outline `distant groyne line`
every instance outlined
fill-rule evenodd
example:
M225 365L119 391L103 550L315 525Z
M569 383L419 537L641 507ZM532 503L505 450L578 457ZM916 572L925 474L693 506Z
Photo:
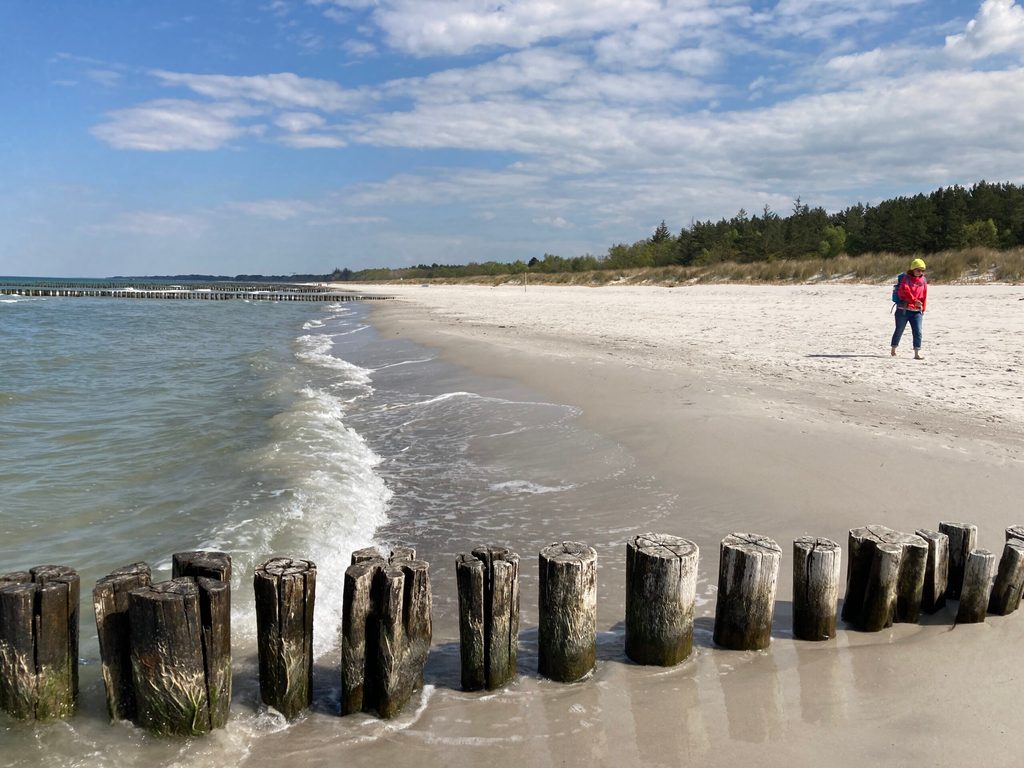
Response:
M15 284L0 284L0 295L35 297L97 297L135 299L200 300L216 301L240 299L251 301L280 301L339 302L389 299L394 297L379 295L369 295L311 286L275 285L260 287L249 285L146 285L140 286L120 284L87 284L55 281L51 283Z

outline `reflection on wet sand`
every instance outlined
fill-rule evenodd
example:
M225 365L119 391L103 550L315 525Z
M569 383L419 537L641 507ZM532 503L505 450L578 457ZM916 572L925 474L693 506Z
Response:
M722 693L730 738L740 741L759 743L779 740L784 734L783 700L779 671L770 651L754 652L718 652L713 657ZM738 669L741 664L744 668L741 674Z

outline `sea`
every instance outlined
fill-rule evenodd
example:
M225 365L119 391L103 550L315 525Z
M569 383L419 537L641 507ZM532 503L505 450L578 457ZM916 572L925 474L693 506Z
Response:
M27 724L0 714L0 761L6 766L224 766L299 760L311 744L344 763L346 752L391 740L459 697L458 604L454 576L454 557L481 544L510 546L522 556L520 671L536 677L536 552L573 531L589 530L599 557L600 587L622 591L624 541L641 523L653 527L675 504L618 444L585 429L576 408L548 400L519 383L464 370L439 359L437 351L376 330L368 302L315 303L0 296L0 573L51 563L76 568L82 579L80 693L77 715L63 721ZM122 564L149 562L156 582L170 577L172 554L195 549L221 550L232 555L233 708L228 726L198 739L157 738L126 722L108 722L91 597L94 582ZM354 550L372 545L384 550L411 545L432 569L434 640L423 686L396 721L384 723L368 715L339 716L343 576ZM252 583L254 567L273 556L310 559L317 564L314 701L310 712L292 724L260 703ZM607 656L621 655L621 616L598 619ZM518 696L543 696L542 689L526 688Z

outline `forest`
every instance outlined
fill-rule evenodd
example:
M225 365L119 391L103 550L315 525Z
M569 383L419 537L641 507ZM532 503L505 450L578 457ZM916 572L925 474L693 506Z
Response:
M834 214L796 199L788 215L781 215L766 206L756 215L741 209L734 217L717 221L694 221L674 235L664 220L649 237L630 244L613 244L603 256L586 255L567 257L548 253L525 262L474 262L462 265L423 264L407 268L337 269L325 278L335 281L365 281L492 276L523 273L559 273L673 266L701 267L722 263L750 264L786 260L817 260L876 253L925 255L968 248L1009 249L1024 246L1024 187L1015 184L979 182L970 187L954 186L940 188L928 194L893 198L874 205L858 203Z

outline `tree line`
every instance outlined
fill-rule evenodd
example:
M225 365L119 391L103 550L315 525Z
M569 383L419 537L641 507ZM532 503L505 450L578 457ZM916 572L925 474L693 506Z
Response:
M328 278L335 281L376 281L380 280L509 275L528 271L554 273L676 265L699 266L725 262L747 263L785 259L831 258L842 254L856 256L868 253L927 254L978 246L1005 250L1024 245L1024 187L1015 184L979 182L968 188L957 185L937 189L929 194L896 197L874 205L858 203L834 214L796 199L789 214L784 216L765 206L761 213L751 215L741 209L733 218L693 222L674 235L663 220L651 236L633 243L612 245L604 256L564 257L548 253L525 262L472 262L464 265L422 264L408 268L337 269Z

